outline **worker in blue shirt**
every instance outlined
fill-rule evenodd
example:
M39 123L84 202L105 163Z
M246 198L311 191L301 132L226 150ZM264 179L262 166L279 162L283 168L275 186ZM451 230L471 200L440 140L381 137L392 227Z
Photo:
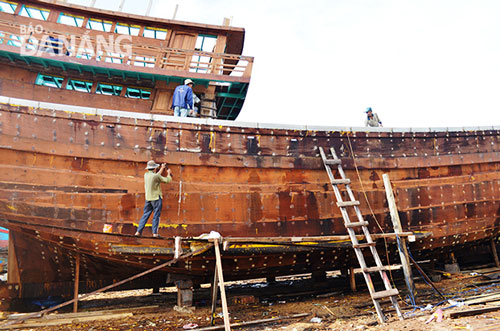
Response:
M172 107L171 107L174 111L174 116L187 117L188 111L193 109L193 94L192 87L194 86L194 82L190 79L186 79L184 82L184 85L178 85L174 91L172 103Z

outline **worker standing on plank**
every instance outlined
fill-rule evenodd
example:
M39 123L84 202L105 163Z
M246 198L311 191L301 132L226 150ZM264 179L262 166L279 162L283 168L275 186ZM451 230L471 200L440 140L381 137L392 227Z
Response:
M162 174L166 166L163 162L161 166L151 159L147 164L146 170L149 170L144 174L145 194L145 200L144 211L139 223L135 236L140 236L152 212L154 213L152 224L152 229L153 237L158 237L158 231L160 218L162 207L162 199L161 182L168 183L172 182L171 170L167 168L167 176L163 178ZM158 171L156 170L160 167Z

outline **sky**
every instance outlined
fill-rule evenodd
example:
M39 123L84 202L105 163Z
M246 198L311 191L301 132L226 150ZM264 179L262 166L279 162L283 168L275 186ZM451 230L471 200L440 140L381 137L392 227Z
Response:
M178 3L177 20L221 25L225 16L233 19L231 25L245 28L246 32L243 55L255 57L251 81L245 104L237 121L308 125L343 126L364 126L365 108L370 106L379 116L385 127L460 127L500 125L500 1L496 0L287 0L153 0L151 15L171 19ZM125 0L124 11L145 15L148 0ZM120 0L96 0L96 7L117 10ZM91 0L69 0L74 3L89 5Z

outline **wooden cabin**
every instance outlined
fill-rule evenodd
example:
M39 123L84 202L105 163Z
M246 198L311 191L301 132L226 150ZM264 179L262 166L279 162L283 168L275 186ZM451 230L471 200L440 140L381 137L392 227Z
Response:
M0 71L0 95L51 103L135 112L172 115L171 105L173 90L188 77L195 82L194 93L202 100L198 106L201 116L222 119L235 120L241 110L246 96L254 58L242 56L245 31L241 28L192 23L121 13L99 9L42 0L11 1L1 0L0 5Z

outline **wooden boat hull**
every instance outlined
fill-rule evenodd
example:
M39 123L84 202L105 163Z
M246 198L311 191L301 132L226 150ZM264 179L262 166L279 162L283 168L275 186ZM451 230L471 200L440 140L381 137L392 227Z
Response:
M363 214L373 233L392 231L382 178L383 173L390 174L403 229L420 235L410 248L414 255L426 255L457 250L484 242L498 235L500 218L499 128L451 130L360 130L232 123L226 121L186 120L165 116L157 116L148 120L103 113L91 114L81 110L61 111L2 103L0 109L0 225L10 230L9 286L0 289L0 296L23 298L53 295L71 295L75 272L74 259L77 253L82 255L80 291L89 291L173 258L175 250L173 237L181 236L184 251L207 244L194 237L216 230L229 242L223 253L224 276L229 280L341 269L357 264L347 238L340 240L327 239L346 235L344 225L319 154L318 147L334 147L340 155ZM174 182L163 186L163 207L160 230L161 239L151 239L148 227L141 238L133 236L144 205L143 177L145 163L150 159L168 163L174 175ZM198 282L210 280L214 269L214 252L208 248L205 252L129 285L135 287L156 287L177 279L191 278ZM392 249L390 257L394 264L396 256Z

